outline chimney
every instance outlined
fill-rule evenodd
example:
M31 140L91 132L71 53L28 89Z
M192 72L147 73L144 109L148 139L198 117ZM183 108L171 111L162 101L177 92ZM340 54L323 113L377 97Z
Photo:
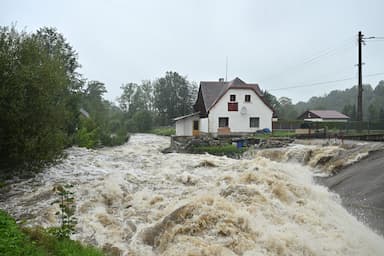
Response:
M224 78L219 78L219 82L224 82Z

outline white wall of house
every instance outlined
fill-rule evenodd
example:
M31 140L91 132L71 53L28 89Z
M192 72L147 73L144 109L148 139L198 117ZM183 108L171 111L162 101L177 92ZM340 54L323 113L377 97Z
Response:
M204 118L200 119L200 131L206 133L208 133L208 118Z
M267 128L272 129L272 118L273 112L256 94L253 90L249 89L230 89L216 104L209 112L209 133L216 133L219 126L219 117L229 117L229 127L231 132L245 133L249 133L254 132L260 129ZM230 95L236 95L236 102L238 102L238 111L228 111L228 102L230 102ZM250 117L259 117L259 127L250 127ZM245 95L251 95L251 102L245 102ZM246 109L246 113L241 113L244 106Z
M200 119L199 116L194 116L190 117L179 120L176 121L176 136L192 136L193 126L193 122L194 120L198 120Z

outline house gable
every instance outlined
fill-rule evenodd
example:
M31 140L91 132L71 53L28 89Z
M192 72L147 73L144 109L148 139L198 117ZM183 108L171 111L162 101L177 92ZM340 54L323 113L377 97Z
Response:
M253 133L260 129L267 128L272 129L272 121L273 111L269 108L252 88L244 87L228 88L225 93L221 97L211 108L209 111L209 129L211 133L216 133L219 127L219 118L228 118L228 125L231 133ZM251 119L253 120L259 119L259 125L254 127L254 121L251 126ZM231 104L236 104L236 110L231 109ZM235 101L231 101L231 95L235 96ZM250 98L248 103L245 98Z
M249 89L253 90L256 94L264 103L267 107L274 111L272 107L268 103L265 99L260 89L258 84L248 84L241 80L241 79L237 77L233 80L228 82L220 81L204 81L200 82L199 92L198 93L198 97L194 106L194 110L200 112L205 116L210 110L225 94L228 90L233 88L240 89Z

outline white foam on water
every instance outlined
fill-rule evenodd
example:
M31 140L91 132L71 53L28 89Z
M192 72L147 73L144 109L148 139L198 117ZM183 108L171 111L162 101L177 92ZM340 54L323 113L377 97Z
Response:
M329 173L333 166L338 166L334 159L325 163L325 160L336 155L344 156L349 149L337 146L297 145L281 150L259 151L253 158L239 160L208 155L173 154L163 154L159 151L169 145L169 138L139 134L132 137L127 145L97 150L74 148L68 150L68 157L60 164L48 169L33 179L13 185L5 200L0 205L18 219L26 219L29 225L53 226L58 223L54 215L58 207L50 204L55 199L51 191L54 185L61 183L73 183L76 200L77 231L73 238L89 244L120 251L122 255L384 255L384 239L359 222L341 206L339 197L326 188L313 183L314 170ZM353 150L347 161L355 161L369 150Z

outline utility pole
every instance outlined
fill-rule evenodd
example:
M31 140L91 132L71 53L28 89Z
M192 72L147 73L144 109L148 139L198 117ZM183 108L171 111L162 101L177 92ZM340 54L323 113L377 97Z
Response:
M362 127L363 115L363 108L362 95L363 91L362 82L362 64L363 66L362 59L362 47L363 43L365 46L365 40L370 39L374 39L378 38L374 36L368 37L364 37L364 36L360 30L358 33L358 90L357 109L357 121L359 121L359 129L363 128Z
M363 90L362 85L362 49L363 39L363 35L361 31L359 31L358 34L358 90L357 109L357 121L359 121L361 125L361 123L363 119L362 100L362 94Z

